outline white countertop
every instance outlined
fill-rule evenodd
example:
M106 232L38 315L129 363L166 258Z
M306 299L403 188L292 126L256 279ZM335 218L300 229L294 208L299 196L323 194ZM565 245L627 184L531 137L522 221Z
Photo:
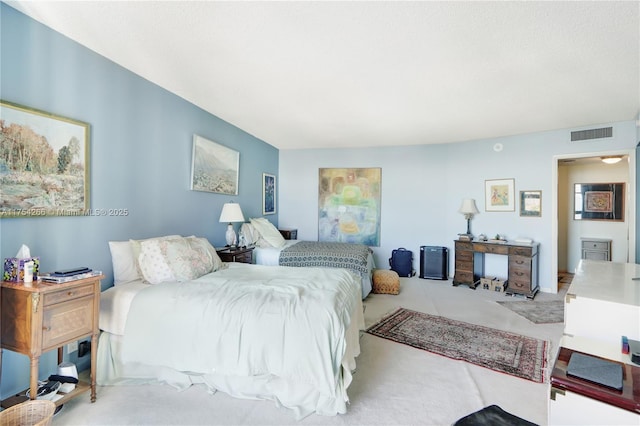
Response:
M583 259L578 264L575 275L568 291L568 295L588 298L640 307L640 280L633 280L633 278L640 278L640 265L633 263L619 263L615 262Z

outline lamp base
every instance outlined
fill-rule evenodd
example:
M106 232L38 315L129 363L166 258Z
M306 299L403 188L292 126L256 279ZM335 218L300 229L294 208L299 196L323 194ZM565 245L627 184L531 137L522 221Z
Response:
M232 223L229 223L225 234L226 242L228 246L235 246L236 244L236 234L233 227Z

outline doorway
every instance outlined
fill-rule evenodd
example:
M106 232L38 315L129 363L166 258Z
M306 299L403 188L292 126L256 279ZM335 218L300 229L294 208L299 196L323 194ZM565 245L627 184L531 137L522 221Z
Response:
M635 171L636 159L634 150L611 152L562 155L553 157L552 176L553 201L552 212L553 221L552 226L552 278L556 282L559 271L573 273L580 258L580 238L585 231L591 233L615 238L614 255L611 261L635 263L636 248L635 243L636 225L635 221L636 177ZM574 180L591 179L595 182L604 182L610 181L606 174L611 173L614 182L625 182L624 222L594 221L573 221L573 199L572 195L573 182L569 182L569 176ZM601 162L601 156L623 156L624 160L609 172ZM572 173L567 173L567 167L576 167ZM558 291L557 282L554 291ZM606 229L616 230L611 233Z

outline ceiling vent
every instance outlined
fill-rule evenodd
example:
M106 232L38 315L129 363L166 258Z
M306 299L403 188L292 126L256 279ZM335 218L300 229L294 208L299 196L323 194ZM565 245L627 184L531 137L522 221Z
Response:
M609 138L612 137L612 127L605 127L603 128L591 129L571 132L571 141L573 142L589 140L605 138Z

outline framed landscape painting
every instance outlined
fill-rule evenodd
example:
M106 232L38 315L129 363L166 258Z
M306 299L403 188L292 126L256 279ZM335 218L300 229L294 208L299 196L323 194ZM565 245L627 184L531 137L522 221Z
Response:
M574 220L595 220L624 221L624 183L576 183L574 186Z
M191 179L191 190L217 193L231 195L238 195L239 159L239 152L216 143L198 135L194 135L193 140L192 158Z
M88 211L90 198L89 157L90 124L0 100L0 217L73 216L85 215Z

